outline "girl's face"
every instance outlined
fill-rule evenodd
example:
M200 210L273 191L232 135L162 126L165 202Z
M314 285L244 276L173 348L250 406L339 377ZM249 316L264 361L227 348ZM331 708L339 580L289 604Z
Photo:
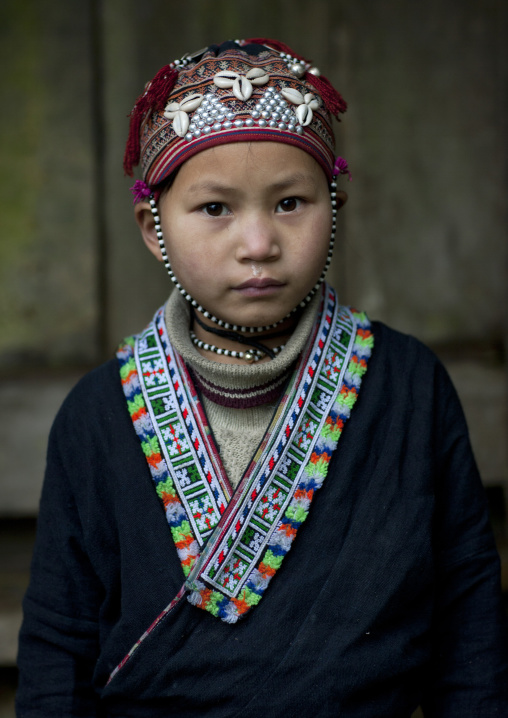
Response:
M318 279L325 264L331 232L331 206L328 184L324 172L313 158L301 149L279 142L253 142L222 145L202 151L182 165L169 191L159 199L159 212L167 251L173 271L184 288L207 310L228 322L248 326L268 325L282 319L307 295ZM153 220L146 204L139 204L135 210L146 244L158 258L162 260L154 229ZM345 193L337 193L339 202L345 200Z

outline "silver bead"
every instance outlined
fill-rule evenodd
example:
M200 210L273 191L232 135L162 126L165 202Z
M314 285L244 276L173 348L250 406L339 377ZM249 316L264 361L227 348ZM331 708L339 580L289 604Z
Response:
M277 122L274 120L270 120L269 125L272 129L273 128L277 127Z
M261 114L264 119L270 118L271 114L269 111L264 110Z
M289 123L288 126L288 130L292 132L294 132L296 128L294 123Z
M227 121L223 123L224 130L225 129L230 129L232 126L232 121L231 123L228 119Z
M261 116L261 114L258 110L252 112L252 118L257 119Z
M259 126L262 127L266 127L267 123L265 119L260 119L258 123Z
M205 126L203 130L203 134L207 135L211 133L211 127L209 126Z
M281 117L280 113L278 112L273 112L272 115L273 120L279 120Z
M303 129L300 125L296 127L296 130L297 134L302 135L303 133Z
M205 126L205 124L204 120L200 120L196 123L198 128L201 129Z
M231 121L234 120L235 116L235 113L234 113L230 111L230 112L227 113L227 119Z
M278 128L282 130L286 130L287 127L285 123L283 122L279 122L278 124Z
M251 118L250 118L245 121L245 125L248 127L250 127L254 126L254 120Z
M213 130L217 132L221 130L221 124L220 122L216 122L213 126Z
M243 120L239 119L234 122L234 125L239 128L243 126Z
M195 138L199 138L201 135L201 131L200 129L196 129L193 134Z

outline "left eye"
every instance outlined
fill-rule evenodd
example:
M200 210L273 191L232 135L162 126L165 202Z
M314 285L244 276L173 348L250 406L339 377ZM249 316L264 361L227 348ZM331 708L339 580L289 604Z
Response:
M301 204L301 200L295 197L290 197L285 199L284 199L279 203L277 207L277 211L286 212L291 212L296 210Z
M214 217L218 217L228 213L228 209L224 204L217 202L206 204L203 208L204 212L210 216Z

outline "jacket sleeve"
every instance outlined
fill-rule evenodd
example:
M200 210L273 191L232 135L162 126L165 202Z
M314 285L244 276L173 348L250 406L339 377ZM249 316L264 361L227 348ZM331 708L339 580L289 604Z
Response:
M434 540L436 561L435 610L433 630L433 658L429 683L423 706L426 718L476 718L508 715L508 636L506 615L501 598L499 560L490 526L486 500L470 445L466 423L456 393L444 370L439 365L436 380L435 454L437 458L435 495L436 501Z
M19 718L96 716L96 699L92 686L92 677L98 653L98 619L103 588L92 566L85 546L83 526L87 511L86 500L83 495L76 495L76 484L86 481L86 471L81 467L78 472L69 461L78 440L76 429L71 427L65 412L61 411L52 429L47 456L47 466L39 513L36 544L32 562L31 579L24 601L24 619L20 633L18 662L20 678L16 707Z

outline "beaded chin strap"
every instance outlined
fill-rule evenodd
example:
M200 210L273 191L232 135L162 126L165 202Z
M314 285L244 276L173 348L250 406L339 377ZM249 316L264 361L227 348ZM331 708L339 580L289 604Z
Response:
M322 272L316 284L302 301L285 316L273 324L259 327L250 327L231 324L215 316L197 302L180 283L173 271L166 250L158 209L154 195L150 193L149 200L150 207L155 223L155 229L164 264L171 280L182 296L198 311L205 317L222 328L235 332L250 333L265 332L275 328L296 312L307 306L323 282L331 262L335 239L337 212L337 195L336 190L337 186L336 179L341 174L348 174L351 180L348 164L343 158L338 157L334 166L334 172L330 186L330 190L332 214L332 228L327 258Z

